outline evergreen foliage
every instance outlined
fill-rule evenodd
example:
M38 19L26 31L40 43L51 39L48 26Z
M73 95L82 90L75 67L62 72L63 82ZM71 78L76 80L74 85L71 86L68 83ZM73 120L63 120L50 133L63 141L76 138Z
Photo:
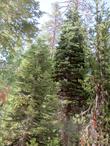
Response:
M27 38L28 40L31 39L37 35L38 29L38 18L40 17L41 13L41 12L39 9L39 2L34 0L21 0L17 1L9 0L0 0L0 47L1 49L5 49L13 51L15 46L17 45L21 46L21 42L23 45L25 41L26 42Z
M58 46L55 58L56 63L55 64L55 80L59 82L60 89L59 94L61 99L68 99L72 101L73 100L81 102L83 99L84 101L84 92L81 82L84 78L84 66L85 62L84 57L84 51L85 45L83 33L83 28L82 28L78 12L73 10L69 10L71 11L68 14L67 19L64 23L64 25L62 29L61 37L59 42L59 46Z
M110 144L110 74L110 12L109 3L105 3L105 0L93 0L89 1L77 0L68 0L60 3L56 2L53 6L52 12L50 16L50 20L46 22L46 26L38 35L38 25L39 19L42 13L39 7L39 2L36 0L0 0L0 146L79 146L77 145L86 146L109 146ZM66 16L63 15L67 12Z
M9 103L5 106L8 110L8 111L5 109L6 114L2 116L3 120L5 126L3 127L4 131L9 135L6 136L5 132L1 137L3 141L4 145L21 145L25 146L27 142L28 144L33 142L33 140L40 145L45 146L45 144L51 143L54 139L52 138L57 138L57 129L54 124L54 122L56 119L55 113L57 108L57 101L55 98L55 85L52 80L51 78L51 74L52 68L51 61L49 57L48 48L43 41L39 39L37 43L30 48L23 56L23 58L17 72L16 73L16 82L13 93L10 97ZM4 121L5 118L13 120L12 121L9 125L8 121ZM9 128L10 126L10 131L7 131L6 127L7 124ZM12 133L11 135L7 133ZM9 112L10 114L7 113ZM10 139L9 141L7 140Z

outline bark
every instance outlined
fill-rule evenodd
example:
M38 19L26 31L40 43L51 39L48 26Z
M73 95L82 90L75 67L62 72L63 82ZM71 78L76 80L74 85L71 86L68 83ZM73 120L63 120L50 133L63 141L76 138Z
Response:
M70 108L72 107L71 104L65 104L67 105L63 105L61 108L60 116L60 120L59 118L61 124L60 135L60 140L61 146L79 146L79 140L76 135L78 135L79 132L79 128L78 124L73 123L73 121L71 113L73 109Z

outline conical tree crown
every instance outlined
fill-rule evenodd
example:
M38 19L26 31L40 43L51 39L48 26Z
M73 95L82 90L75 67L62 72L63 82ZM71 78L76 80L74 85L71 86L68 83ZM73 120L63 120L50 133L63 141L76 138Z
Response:
M59 82L60 84L60 90L59 92L60 98L72 100L81 100L81 99L83 96L83 89L81 83L82 78L83 80L84 62L84 39L80 19L77 9L72 9L68 12L67 17L67 18L64 23L62 30L60 41L57 50L55 58L56 62L55 67L55 80Z

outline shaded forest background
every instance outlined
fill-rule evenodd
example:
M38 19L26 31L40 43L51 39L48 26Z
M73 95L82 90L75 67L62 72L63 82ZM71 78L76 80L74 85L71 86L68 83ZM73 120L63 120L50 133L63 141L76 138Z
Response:
M48 15L48 19L41 27L40 19L45 13L40 10L40 1L32 0L0 0L0 146L110 146L110 14L109 1L105 0L69 0L62 2L59 1L52 4L52 9L51 14Z

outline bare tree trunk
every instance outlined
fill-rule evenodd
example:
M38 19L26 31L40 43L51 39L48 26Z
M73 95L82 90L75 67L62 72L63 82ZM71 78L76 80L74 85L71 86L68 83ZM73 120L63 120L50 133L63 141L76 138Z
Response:
M78 124L73 123L72 117L71 114L72 113L71 104L64 104L66 105L62 105L61 110L59 115L59 119L61 124L60 135L60 140L61 146L79 146L79 139L77 138L76 137L77 134L78 136L79 130L78 131L79 127Z
M68 112L67 111L67 106L68 108L67 103L65 106L62 102L61 100L61 107L59 116L59 120L61 124L60 133L60 140L61 146L68 146L69 136L69 132L68 134L69 128L68 130L70 117Z

